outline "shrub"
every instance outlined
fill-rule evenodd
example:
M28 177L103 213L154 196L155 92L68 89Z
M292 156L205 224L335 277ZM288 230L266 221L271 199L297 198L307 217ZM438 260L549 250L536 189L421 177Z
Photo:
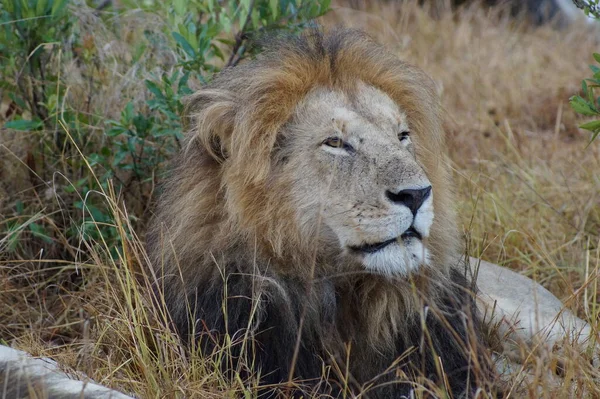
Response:
M278 29L299 31L312 19L325 13L329 6L329 0L258 0L230 1L205 0L145 1L126 0L99 10L75 0L0 0L0 69L3 96L8 100L4 136L18 143L17 150L6 154L27 164L28 174L5 177L4 191L10 193L0 207L0 231L0 249L28 260L37 257L40 248L44 248L45 255L63 259L82 258L79 249L83 239L86 243L103 242L117 257L120 246L120 238L113 219L113 211L106 206L105 196L113 195L126 205L132 226L143 230L155 191L163 173L165 164L179 148L182 135L181 117L184 98L222 68L235 65L249 54L247 42L251 36ZM142 85L144 89L111 93L115 71ZM138 33L121 22L134 15L161 22ZM131 52L106 54L105 49L116 47L125 40ZM25 176L28 183L24 189L16 184ZM96 37L99 31L105 33L106 41Z
M589 65L593 74L592 78L582 80L582 95L575 95L570 98L571 107L578 113L585 116L600 117L600 97L596 97L597 90L600 86L600 68L596 65ZM584 10L587 16L597 20L600 19L600 0L573 0L576 6ZM581 128L592 132L591 141L595 140L600 133L600 120L596 119L580 125ZM593 56L596 62L600 63L600 54L594 52Z

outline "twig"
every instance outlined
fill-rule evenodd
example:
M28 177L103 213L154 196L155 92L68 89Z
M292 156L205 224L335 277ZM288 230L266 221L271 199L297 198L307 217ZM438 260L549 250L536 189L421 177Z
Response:
M245 20L243 25L242 25L241 29L236 36L236 40L232 50L232 53L229 58L227 62L226 67L231 67L237 65L241 58L241 54L239 57L237 55L246 37L245 31L251 19L252 11L254 7L255 0L251 0L248 9L248 13Z

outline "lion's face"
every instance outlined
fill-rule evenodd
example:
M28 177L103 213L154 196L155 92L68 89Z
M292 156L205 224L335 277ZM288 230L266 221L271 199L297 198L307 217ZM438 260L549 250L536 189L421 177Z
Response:
M284 162L285 175L291 178L289 195L297 212L298 224L308 234L316 234L325 247L336 249L337 254L360 262L367 270L387 274L406 274L429 262L427 240L433 220L433 199L434 191L416 156L414 139L411 135L411 122L402 110L383 92L371 86L360 84L352 98L341 92L323 88L314 89L297 108L294 117L284 130L282 145L278 155Z
M325 34L313 31L301 37L275 42L256 58L221 72L213 81L188 99L186 114L187 134L183 150L161 197L155 221L148 234L148 249L157 274L165 275L156 285L168 289L167 303L177 323L187 329L190 304L200 312L213 312L209 320L221 320L220 308L211 306L224 280L229 282L233 298L249 298L248 292L264 289L266 302L280 307L284 324L294 325L295 300L307 301L308 320L322 320L323 315L337 315L336 295L350 307L352 321L339 327L365 332L370 345L395 347L405 319L420 308L420 295L433 296L452 279L452 264L460 250L441 108L434 82L422 70L405 63L358 32L342 30ZM319 288L308 293L303 289L316 278ZM402 276L413 274L415 286L402 283ZM419 289L419 299L414 295L413 288Z

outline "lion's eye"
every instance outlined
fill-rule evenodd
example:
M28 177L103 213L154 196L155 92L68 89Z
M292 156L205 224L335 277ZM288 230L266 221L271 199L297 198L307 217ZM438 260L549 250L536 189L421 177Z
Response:
M345 144L343 140L339 137L330 137L325 140L321 143L330 147L339 148L343 148Z
M348 153L354 153L354 147L347 142L346 142L341 138L337 136L333 136L326 139L321 144L329 147L342 149L346 151Z
M409 138L410 136L410 132L408 131L404 131L398 134L399 141L403 141Z

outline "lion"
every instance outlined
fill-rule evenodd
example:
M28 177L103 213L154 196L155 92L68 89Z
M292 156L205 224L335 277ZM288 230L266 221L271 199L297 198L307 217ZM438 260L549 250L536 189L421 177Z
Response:
M402 61L361 32L340 28L327 33L314 29L298 37L280 36L264 41L264 51L254 59L225 70L189 99L186 112L187 134L183 148L165 185L146 241L158 292L162 295L175 328L185 341L198 342L206 356L227 345L231 353L222 363L223 369L258 373L265 388L287 383L298 393L317 392L338 396L343 390L368 391L369 398L406 398L426 379L448 390L454 397L471 396L479 389L494 391L495 374L488 352L469 261L461 260L462 246L456 218L440 101L433 81L420 69Z
M340 370L348 370L357 387L371 382L370 397L404 397L413 389L411 377L426 376L440 382L442 366L449 389L456 396L473 393L491 373L477 319L472 287L455 258L461 253L440 106L434 83L423 71L400 60L360 32L340 28L331 32L311 31L299 37L272 38L261 55L237 67L224 70L213 81L190 98L187 109L189 123L186 143L162 195L148 238L148 248L157 281L174 324L184 339L199 339L206 354L225 342L225 336L250 338L254 347L249 351L265 385L296 380L314 382L323 374L323 366L335 359ZM335 394L342 382L340 377L325 388ZM230 349L240 358L244 345Z

